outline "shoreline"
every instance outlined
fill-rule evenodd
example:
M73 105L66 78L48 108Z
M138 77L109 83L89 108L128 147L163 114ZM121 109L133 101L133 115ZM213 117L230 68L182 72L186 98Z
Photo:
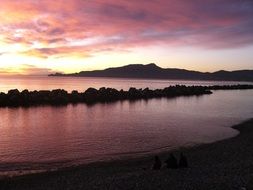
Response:
M253 118L240 124L232 126L233 129L239 130L240 134L231 138L209 144L203 144L195 147L185 148L173 151L177 157L181 150L187 156L190 168L186 169L182 169L170 170L164 167L158 171L153 171L150 169L153 163L153 155L127 160L120 160L94 163L86 165L62 169L55 171L14 177L0 180L0 185L5 189L95 189L183 189L239 189L243 187L253 187ZM163 152L158 154L163 163L168 156L169 152Z

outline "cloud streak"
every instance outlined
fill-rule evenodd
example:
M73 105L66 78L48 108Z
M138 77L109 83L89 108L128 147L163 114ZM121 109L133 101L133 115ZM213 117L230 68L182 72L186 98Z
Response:
M18 69L14 67L9 67L0 69L0 75L14 75L12 74L20 75L22 72L22 75L46 75L50 74L55 73L55 71L51 69L47 68L36 67L36 66L28 64L23 64L22 67L18 68Z
M27 75L46 75L56 72L52 70L53 69L45 68L37 67L32 65L26 64L25 64L20 68L22 69L22 73L25 73Z
M20 44L24 47L17 53L44 58L54 56L67 56L71 55L80 56L91 56L98 52L107 50L109 51L126 50L136 47L145 47L150 45L163 44L171 46L193 46L205 48L235 48L247 46L253 44L253 0L195 0L191 1L187 0L155 0L151 1L141 0L136 1L118 0L117 1L111 0L106 1L102 0L73 0L68 2L61 0L54 1L48 0L39 1L29 0L17 1L19 0L1 0L0 5L0 17L1 21L0 28L1 36L6 44Z

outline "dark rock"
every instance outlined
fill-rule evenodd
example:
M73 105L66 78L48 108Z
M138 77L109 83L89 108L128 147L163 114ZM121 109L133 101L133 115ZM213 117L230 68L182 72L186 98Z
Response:
M9 90L7 96L8 96L8 100L6 101L8 101L8 105L11 106L19 106L21 104L20 93L17 89L12 89L14 90Z
M83 99L81 94L74 90L74 92L73 90L69 96L70 101L73 103L76 103L81 102L85 99Z
M15 96L16 94L16 96L20 94L19 90L17 89L13 89L8 91L8 96L13 96L11 95Z
M249 89L253 89L253 85L241 85L209 86L192 86L176 85L161 89L150 90L149 88L141 89L131 88L127 91L121 90L119 91L115 89L111 88L107 88L103 87L98 90L94 88L87 89L84 93L80 93L76 91L69 93L67 91L60 89L53 90L51 91L47 90L33 91L24 90L20 92L16 89L8 91L8 94L0 93L0 107L9 106L19 106L42 105L46 104L53 105L64 105L70 103L77 103L84 102L88 104L92 104L98 102L108 102L120 100L127 100L134 101L140 99L145 99L167 97L187 96L191 96L195 95L198 96L206 94L212 94L211 90Z
M0 106L5 107L3 106L7 106L7 105L8 101L7 103L8 98L6 94L4 93L0 93Z
M98 90L94 88L88 88L84 93L84 97L86 102L88 103L92 103L96 101L98 96Z
M58 105L64 105L68 103L69 103L68 96L68 95L67 91L60 89L55 89L57 90L52 90L51 95L50 93L50 98L49 100L51 104Z

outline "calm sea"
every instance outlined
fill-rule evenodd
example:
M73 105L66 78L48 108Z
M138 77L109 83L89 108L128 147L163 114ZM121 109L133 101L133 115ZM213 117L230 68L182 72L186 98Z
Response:
M203 143L208 143L238 135L237 131L229 127L253 116L253 90L216 91L211 95L171 98L131 101L121 101L105 104L100 103L90 106L84 104L70 105L58 107L45 106L26 108L0 108L0 175L8 175L42 171L62 167L101 161L136 157L187 146L191 146ZM175 84L198 85L231 84L222 82L182 81L150 80L110 79L86 78L65 78L29 77L27 78L0 78L0 91L7 91L13 88L34 90L62 88L69 91L74 90L83 91L89 87L94 87L98 88L103 86L127 89L131 86L139 88L161 88Z
M222 82L214 81L198 81L176 80L157 80L135 79L131 79L109 78L95 78L73 77L51 77L43 76L39 77L39 76L35 77L31 76L32 77L26 76L28 77L0 77L0 92L7 92L11 89L17 89L21 91L25 89L32 90L46 90L59 89L64 89L70 92L73 90L77 90L81 93L90 87L96 88L98 89L102 87L106 87L115 88L119 90L121 89L128 90L130 87L143 88L149 87L151 89L164 88L173 85L181 84L189 86L190 85L215 85L238 84L253 84L248 82L232 82L220 81Z

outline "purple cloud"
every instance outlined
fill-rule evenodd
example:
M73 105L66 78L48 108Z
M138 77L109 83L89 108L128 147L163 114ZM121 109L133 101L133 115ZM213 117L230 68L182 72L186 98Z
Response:
M19 43L28 45L38 42L45 45L42 47L37 47L24 51L36 55L42 55L42 57L72 53L89 54L107 49L120 49L127 50L133 47L144 47L148 45L159 44L166 44L170 46L193 46L207 48L235 48L253 45L253 0L177 0L158 0L148 1L144 0L134 1L120 0L116 1L112 0L105 1L99 0L92 0L85 1L81 0L65 1L37 1L25 0L20 3L14 0L12 1L2 0L0 3L0 11L4 11L6 14L15 12L17 17L8 19L2 18L3 22L0 25L0 29L5 39L11 43ZM22 32L17 33L20 28Z

